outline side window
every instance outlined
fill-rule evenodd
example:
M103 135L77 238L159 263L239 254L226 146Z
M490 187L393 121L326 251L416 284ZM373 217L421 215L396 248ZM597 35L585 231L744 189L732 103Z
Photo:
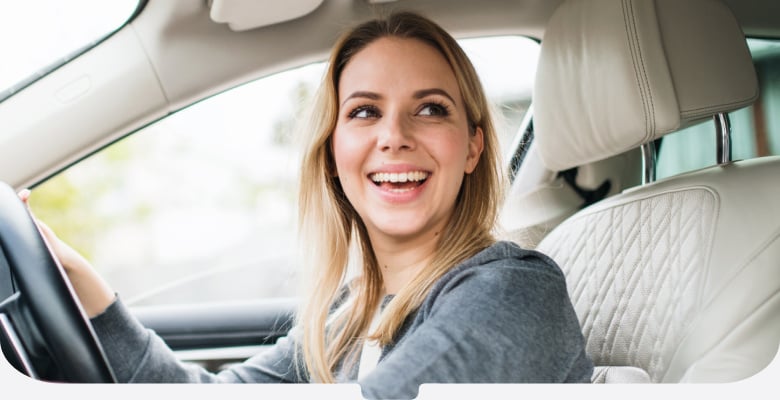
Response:
M760 97L753 105L736 111L729 114L732 131L732 159L737 160L772 155L780 155L780 41L747 39L755 64L759 83ZM658 154L657 175L659 179L680 173L710 166L715 164L716 151L715 126L713 121L707 121L664 137Z
M87 257L112 286L129 304L140 305L287 296L294 292L294 251L296 156L291 136L294 122L323 73L324 64L314 64L268 77L201 101L141 130L95 154L35 189L31 205L41 219L51 225L60 236Z
M459 42L473 63L488 97L494 108L493 116L495 121L499 137L499 143L504 155L515 150L510 148L521 126L523 118L531 105L532 91L540 48L539 43L526 37L514 36L489 37L466 39Z
M129 305L144 305L225 301L296 296L296 184L299 153L292 132L326 68L322 62L272 75L196 103L113 144L36 187L30 202L38 217L51 226L67 242L83 253ZM529 105L539 44L523 37L495 37L462 40L463 47L469 53L498 114L501 146L509 146Z

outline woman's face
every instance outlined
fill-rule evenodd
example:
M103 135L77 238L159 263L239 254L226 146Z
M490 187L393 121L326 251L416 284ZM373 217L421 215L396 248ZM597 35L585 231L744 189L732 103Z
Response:
M339 113L332 143L338 177L347 197L365 224L373 245L433 239L440 233L451 216L464 174L473 172L484 145L481 128L471 134L462 97L453 72L444 57L432 47L416 39L382 38L375 41L353 56L342 71L338 89Z

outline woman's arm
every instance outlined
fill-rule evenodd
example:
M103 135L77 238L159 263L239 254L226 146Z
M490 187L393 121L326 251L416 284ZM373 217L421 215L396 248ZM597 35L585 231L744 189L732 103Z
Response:
M195 364L181 362L159 336L147 329L131 314L119 298L102 313L91 320L93 326L109 361L119 382L130 383L275 383L302 382L295 368L294 331L266 350L242 363L215 374L208 371Z
M85 258L63 241L45 224L45 223L34 219L50 249L62 266L91 322L115 375L120 382L165 382L295 382L299 381L293 364L294 356L292 340L284 338L264 352L228 370L213 374L197 365L180 362L160 337L142 326ZM18 194L23 203L28 204L30 190L23 190Z
M35 218L34 219L50 250L60 263L65 271L85 311L90 318L104 311L115 300L115 293L84 257L63 241L44 223ZM21 200L27 205L30 195L30 191L26 189L18 193Z

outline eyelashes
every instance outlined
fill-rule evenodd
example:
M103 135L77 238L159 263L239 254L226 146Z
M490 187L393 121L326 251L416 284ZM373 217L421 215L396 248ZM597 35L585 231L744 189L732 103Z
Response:
M349 119L360 118L360 119L373 118L381 117L381 114L378 109L374 106L370 105L362 105L353 109L347 116Z
M445 117L450 115L450 110L449 106L443 103L437 102L429 102L424 104L416 115Z
M441 102L430 101L421 105L416 112L415 115L426 117L447 117L451 115L451 110L450 106ZM379 118L383 115L377 106L373 105L360 105L351 110L347 115L347 119L360 119Z

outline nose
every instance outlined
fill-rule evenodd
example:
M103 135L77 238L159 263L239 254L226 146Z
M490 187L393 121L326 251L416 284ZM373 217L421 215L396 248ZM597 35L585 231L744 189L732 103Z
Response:
M413 133L413 128L410 122L401 115L385 115L378 129L377 146L380 151L385 152L393 152L413 150L416 145Z

